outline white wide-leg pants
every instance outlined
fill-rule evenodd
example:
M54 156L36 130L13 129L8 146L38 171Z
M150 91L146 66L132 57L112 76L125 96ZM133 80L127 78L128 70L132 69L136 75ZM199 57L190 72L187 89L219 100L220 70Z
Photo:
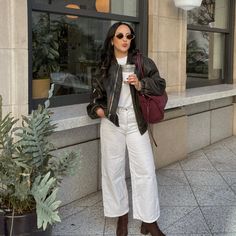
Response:
M126 214L129 210L127 188L125 178L125 157L126 145L128 150L131 178L132 190L133 218L149 223L156 221L159 218L160 212L156 176L152 150L148 133L141 135L138 129L133 108L118 108L117 114L118 114L120 127L115 126L112 122L105 118L102 119L100 132L101 142L102 164L102 187L104 210L105 217L117 217Z

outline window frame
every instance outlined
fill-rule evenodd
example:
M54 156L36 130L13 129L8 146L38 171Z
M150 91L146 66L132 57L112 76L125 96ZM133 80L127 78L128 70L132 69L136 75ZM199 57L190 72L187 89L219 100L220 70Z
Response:
M187 24L187 33L189 30L194 31L207 32L224 34L225 38L225 42L224 46L225 50L224 67L224 79L222 80L213 81L213 83L210 81L204 85L198 85L188 82L188 76L186 76L186 88L192 88L212 85L225 83L232 84L233 82L233 64L234 56L233 58L234 53L232 49L234 49L234 40L235 12L235 1L233 0L229 0L228 11L229 15L228 16L228 21L227 28L225 29L215 27L211 27L203 25L197 25ZM187 59L186 61L186 70L187 68Z
M32 96L32 12L45 12L54 14L65 15L73 15L81 17L87 17L102 20L109 20L129 22L134 24L136 29L136 37L137 47L141 50L144 55L147 55L148 49L148 0L138 0L138 9L137 7L138 16L132 16L98 12L84 9L79 10L66 8L58 4L58 6L35 3L35 0L28 0L28 57L29 61L28 78L29 78L28 83L29 113L39 105L37 104L41 104L47 99L33 99ZM90 93L84 94L76 94L57 96L56 98L52 97L50 100L53 107L55 107L84 103L89 102ZM78 99L80 102L78 103Z

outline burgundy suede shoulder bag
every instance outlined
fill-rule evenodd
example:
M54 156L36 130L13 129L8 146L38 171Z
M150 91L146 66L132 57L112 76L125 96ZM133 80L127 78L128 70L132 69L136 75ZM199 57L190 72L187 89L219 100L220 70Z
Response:
M146 95L139 93L139 100L141 108L144 118L146 121L146 122L151 124L160 122L164 117L164 109L167 103L168 99L168 97L166 91L163 91L165 92L161 95L156 95L154 96L150 95ZM136 65L141 75L143 79L144 77L144 73L141 61L141 55L139 52L137 55Z

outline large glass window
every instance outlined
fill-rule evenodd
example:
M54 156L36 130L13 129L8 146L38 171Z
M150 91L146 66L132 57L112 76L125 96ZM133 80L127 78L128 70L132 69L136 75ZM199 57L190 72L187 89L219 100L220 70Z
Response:
M232 79L232 73L231 69L232 61L232 57L230 57L230 50L232 50L232 34L233 20L233 1L229 0L203 0L201 7L188 12L187 18L188 22L187 41L187 82L186 86L187 88L204 86L223 83L229 83Z
M133 0L131 1L123 0L121 4L117 4L117 1L91 1L85 0L81 1L57 0L33 0L31 5L32 9L31 14L31 44L30 57L32 60L30 75L32 83L30 90L32 93L32 99L30 99L31 108L35 108L38 104L43 102L46 98L48 89L51 84L54 84L54 91L51 100L52 106L60 106L88 102L91 90L91 79L97 69L100 58L102 46L108 29L115 21L123 21L132 25L137 33L138 46L145 48L143 44L147 44L147 40L140 40L141 22L140 24L141 16L137 18L138 12L138 5L143 1ZM46 89L42 89L42 94L39 83L41 81L46 85ZM146 35L142 34L142 38Z

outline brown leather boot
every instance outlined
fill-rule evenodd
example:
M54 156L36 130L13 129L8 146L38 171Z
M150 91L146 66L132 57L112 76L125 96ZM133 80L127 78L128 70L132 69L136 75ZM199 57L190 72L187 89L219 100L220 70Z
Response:
M128 234L128 213L124 215L119 217L118 219L116 233L117 236L127 236Z
M147 235L149 233L153 236L165 236L165 234L160 230L158 225L157 222L149 223L142 222L141 227L141 233L145 235Z

